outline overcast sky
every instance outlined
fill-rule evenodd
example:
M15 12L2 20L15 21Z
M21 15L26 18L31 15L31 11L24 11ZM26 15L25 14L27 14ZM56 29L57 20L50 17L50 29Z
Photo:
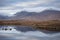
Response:
M44 10L47 8L52 8L60 10L60 0L0 0L0 14L3 15L10 15L14 14L19 11L25 10L30 11L36 11L36 12Z

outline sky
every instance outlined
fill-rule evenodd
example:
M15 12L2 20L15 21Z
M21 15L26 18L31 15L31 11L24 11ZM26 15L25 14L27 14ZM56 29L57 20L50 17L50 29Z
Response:
M38 12L42 11L46 9L55 9L60 10L60 0L0 0L0 15L6 15L11 16L17 12L21 11L25 11Z

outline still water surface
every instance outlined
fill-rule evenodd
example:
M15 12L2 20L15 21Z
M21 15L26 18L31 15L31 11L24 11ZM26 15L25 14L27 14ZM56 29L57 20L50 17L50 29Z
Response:
M0 31L0 40L60 40L60 32L54 32L44 31L40 30L40 31L34 29L30 27L20 26L1 26L0 28L3 27L13 27L13 30L10 31L10 30L5 31L1 30Z

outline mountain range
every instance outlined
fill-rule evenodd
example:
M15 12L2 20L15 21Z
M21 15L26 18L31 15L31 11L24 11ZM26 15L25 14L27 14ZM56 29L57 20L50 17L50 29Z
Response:
M13 18L12 16L11 19L16 19L29 20L36 20L34 21L38 20L37 21L50 20L60 20L60 11L56 10L45 10L41 12L29 12L25 11L17 12L18 13L14 14Z
M10 18L7 16L0 15L0 20L4 20Z
M52 20L60 20L60 11L56 10L45 10L41 12L32 12L24 11L18 12L15 14L14 15L14 16L9 17L0 15L0 19L5 19L18 20L28 20L39 21Z

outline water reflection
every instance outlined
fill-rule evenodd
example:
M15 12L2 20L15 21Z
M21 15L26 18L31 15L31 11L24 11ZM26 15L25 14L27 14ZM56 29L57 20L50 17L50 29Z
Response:
M53 34L47 33L45 33L41 31L36 31L38 30L33 29L30 27L31 28L26 27L26 28L22 26L23 27L15 26L11 26L15 28L16 29L10 32L9 30L7 34L7 32L4 33L4 32L1 33L0 31L0 40L60 40L60 32L56 33L51 33ZM4 27L9 27L7 26L1 26Z

